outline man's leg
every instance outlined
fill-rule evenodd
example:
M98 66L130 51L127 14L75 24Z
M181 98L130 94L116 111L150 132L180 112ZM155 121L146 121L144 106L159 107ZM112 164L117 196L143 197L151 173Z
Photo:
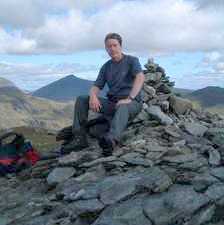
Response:
M85 95L81 96L79 96L76 101L74 108L73 128L73 132L82 130L85 126L86 125L88 120L89 102L89 96ZM101 106L100 113L104 114L107 117L109 117L113 115L115 111L114 105L105 98L99 97L99 102L100 100Z
M84 95L82 96L77 97L74 107L74 115L72 129L72 136L70 140L69 139L67 143L65 143L62 149L63 154L64 153L68 153L72 151L78 151L84 148L88 147L87 137L86 134L85 129L85 125L87 121L88 117L89 103L89 96L85 95Z
M122 133L125 129L127 127L128 121L134 119L135 116L141 111L142 107L142 103L136 102L138 101L134 101L128 104L122 104L117 107L114 114L113 118L111 122L111 126L109 132L100 139L99 144L103 149L103 155L106 156L110 156L112 153L114 145L115 147L116 142L119 142L121 138Z
M117 141L120 141L123 131L126 129L129 120L133 120L141 110L142 108L142 103L140 103L136 101L132 101L131 103L127 104L122 104L118 106L111 122L111 128L110 126L109 136Z
M87 95L82 95L77 98L76 101L74 108L74 114L72 130L73 134L72 140L64 146L64 152L67 153L77 150L77 151L89 146L88 145L85 127L88 121L89 101L89 96ZM102 113L106 115L110 114L112 112L113 114L113 108L108 100L104 98L99 98L101 104L101 108L100 113Z
M81 95L83 96L79 96L76 100L76 102L74 106L74 111L73 124L72 128L74 134L76 132L74 131L78 131L83 130L86 124L88 119L89 103L89 96L87 95Z

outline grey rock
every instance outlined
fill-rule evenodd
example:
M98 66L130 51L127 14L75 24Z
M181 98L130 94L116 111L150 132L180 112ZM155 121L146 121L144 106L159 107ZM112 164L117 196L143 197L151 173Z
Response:
M98 171L89 171L79 176L75 177L75 180L78 182L95 182L104 177L105 177L105 170L103 167L102 170Z
M190 154L183 154L171 157L172 156L164 157L163 156L163 160L167 162L174 163L181 163L195 161L198 159L198 155L197 153L194 153Z
M64 200L66 201L73 202L71 201L82 200L94 199L97 198L99 195L99 187L98 183L88 184L82 184L78 183L78 185L74 186L72 186L74 187L66 190L63 190L64 196Z
M210 140L215 144L219 146L220 146L224 145L224 129L222 128L209 128L205 135L206 135L206 138L207 136L209 140Z
M145 64L144 66L149 72L154 73L156 72L156 67L157 69L158 65L150 62L150 63Z
M158 194L151 196L144 201L143 208L144 212L151 221L156 225L178 224L182 224L185 221L190 218L192 214L205 205L209 202L209 198L201 194L195 192L192 187L185 185L173 185L168 191L163 193L159 195Z
M118 157L112 156L108 157L104 157L94 160L90 162L86 162L80 165L80 167L91 167L97 165L101 163L114 161L118 159L116 158Z
M122 176L116 176L114 177L109 177L103 180L101 184L100 185L100 200L106 205L110 205L115 203L132 195L136 192L136 186L139 179L140 178L132 177L134 178Z
M208 167L208 161L203 157L198 157L197 160L189 161L187 161L179 165L178 164L178 169L182 169L190 171L197 171L202 168L204 167Z
M143 158L141 154L136 152L131 152L133 153L129 153L124 155L120 157L120 160L133 165L136 165L149 166L149 167L153 165L152 161L148 159Z
M150 98L153 98L155 96L156 92L156 90L152 87L148 85L144 85L143 88L147 95L149 95Z
M219 120L221 121L214 121L213 123L214 127L220 128L224 128L224 120Z
M160 93L160 94L156 96L158 97L156 97L158 102L160 102L167 101L171 95L172 94L165 94Z
M151 168L146 170L140 175L141 179L139 183L138 184L139 187L147 188L147 190L151 191L154 193L160 192L164 192L166 190L172 185L172 181L170 178L163 170L159 169L159 167L153 167Z
M163 112L168 112L169 108L169 102L168 101L164 101L160 103L160 106Z
M193 216L191 220L183 224L186 225L201 225L206 223L207 222L211 221L212 218L215 212L216 207L214 206L216 205L209 205L207 206L200 211L200 212Z
M162 76L162 73L158 72L154 73L149 73L145 74L146 79L145 80L146 83L154 82L155 83L159 82Z
M186 145L186 140L179 140L181 141L174 142L173 145L175 147L182 147Z
M153 106L155 105L148 107L146 110L149 115L154 119L158 120L161 124L167 125L171 125L173 122L173 120L171 118L161 111L161 108L158 106Z
M149 118L149 116L147 112L145 112L144 108L135 118L133 121L135 123L141 121L148 120Z
M195 190L199 192L203 192L210 186L215 183L219 182L219 180L215 178L215 177L210 174L210 172L206 172L202 174L199 174L193 178L192 183L193 186Z
M167 84L161 83L160 84L156 86L157 91L160 92L167 94L171 93L172 91L172 90Z
M208 129L208 128L200 124L196 123L184 123L185 130L190 134L192 134L194 136L202 137Z
M78 152L72 152L69 154L59 158L58 163L59 161L59 165L64 166L76 166L81 163L86 161L93 160L98 158L98 154L91 152L85 152L80 151Z
M98 218L93 224L94 225L141 225L152 225L152 223L145 216L142 209L142 202L145 196L136 196L136 197L120 203L115 204L111 206L110 206L104 210L103 211Z
M147 159L140 157L134 157L136 158L123 159L124 161L125 162L129 164L135 165L146 166L144 167L149 167L153 166L153 162L149 159Z
M131 142L131 144L130 144L132 148L144 148L146 144L146 140L144 139L141 139Z
M205 195L209 197L211 200L215 201L215 202L224 197L224 184L222 183L216 183L212 185L208 187L208 188L205 193Z
M209 164L213 166L217 166L220 165L221 161L221 156L219 152L220 151L218 151L215 149L211 149L208 151L209 155Z
M218 179L223 182L224 182L224 167L220 167L218 168L214 168L210 170L210 174Z
M165 151L163 152L156 151L152 151L146 154L146 158L147 158L153 161L153 162L161 158L166 152Z
M69 208L77 215L83 215L91 213L96 213L102 210L105 206L97 199L91 199L87 200L82 200L76 201L68 205Z
M74 168L70 167L64 167L62 168L56 168L48 175L47 179L47 183L50 185L54 185L65 181L71 177L76 173L76 170Z
M172 182L168 175L157 167L153 167L149 169L145 169L141 172L133 172L135 173L128 172L122 175L113 176L105 178L99 185L99 190L100 200L106 205L110 205L127 198L127 197L131 196L141 190L146 188L149 192L153 191L154 192L161 192L166 190L172 183Z
M152 152L162 152L166 153L168 151L167 147L162 146L157 143L158 142L152 141L148 141L146 146L145 147L149 153Z
M166 134L167 134L175 138L181 138L181 130L178 128L174 126L166 126L164 130Z
M141 154L136 152L131 152L126 154L125 154L120 157L120 160L124 161L127 160L132 159L137 157L141 157Z
M192 106L193 108L191 101L176 96L172 96L169 98L170 106L176 114L180 114L181 115L185 114L191 110L192 110Z

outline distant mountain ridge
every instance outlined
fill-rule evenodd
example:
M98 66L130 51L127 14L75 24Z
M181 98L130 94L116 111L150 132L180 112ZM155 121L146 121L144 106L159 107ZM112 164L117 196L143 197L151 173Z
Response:
M4 86L2 80L0 80L0 130L19 126L38 127L54 130L60 129L66 126L71 124L72 120L74 103L73 102L65 103L61 103L50 100L45 99L32 96L23 92L11 83L4 79Z
M193 100L195 100L199 102L203 107L211 107L219 105L220 107L220 105L224 106L224 88L219 87L215 86L209 86L205 88L204 88L194 91L187 95L187 97Z
M54 100L61 101L74 100L75 97L79 95L84 95L88 94L91 87L93 83L93 81L82 79L77 77L73 75L69 75L65 77L49 84L33 92L33 96L41 97Z
M4 78L0 77L0 88L5 87L16 87L14 83Z

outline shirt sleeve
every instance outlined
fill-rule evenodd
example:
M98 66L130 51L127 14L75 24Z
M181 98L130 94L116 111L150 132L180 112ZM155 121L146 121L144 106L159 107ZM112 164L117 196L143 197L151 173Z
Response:
M105 69L105 65L103 65L100 70L97 78L95 82L94 81L94 86L97 86L101 91L104 87L106 82Z
M131 73L134 78L138 73L142 72L142 68L138 58L137 57L133 57L131 63Z

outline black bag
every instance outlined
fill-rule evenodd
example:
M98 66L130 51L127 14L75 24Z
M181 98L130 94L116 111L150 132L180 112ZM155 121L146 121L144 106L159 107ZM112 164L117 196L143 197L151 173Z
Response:
M14 132L9 132L0 136L0 176L4 176L8 173L12 173L19 172L19 171L27 166L29 166L33 165L38 161L40 157L38 152L34 149L30 141L25 140L24 136L21 134Z
M104 134L109 131L110 127L110 121L106 118L104 116L100 116L87 122L86 127L85 126L86 131L91 137L98 138L102 136ZM67 142L68 142L73 139L72 126L68 126L59 131L57 135L56 136L56 141L60 141L63 140Z
M91 136L95 138L99 138L107 132L109 131L110 127L110 121L106 118L103 116L101 116L95 119L93 119L88 122L86 127L89 134Z

